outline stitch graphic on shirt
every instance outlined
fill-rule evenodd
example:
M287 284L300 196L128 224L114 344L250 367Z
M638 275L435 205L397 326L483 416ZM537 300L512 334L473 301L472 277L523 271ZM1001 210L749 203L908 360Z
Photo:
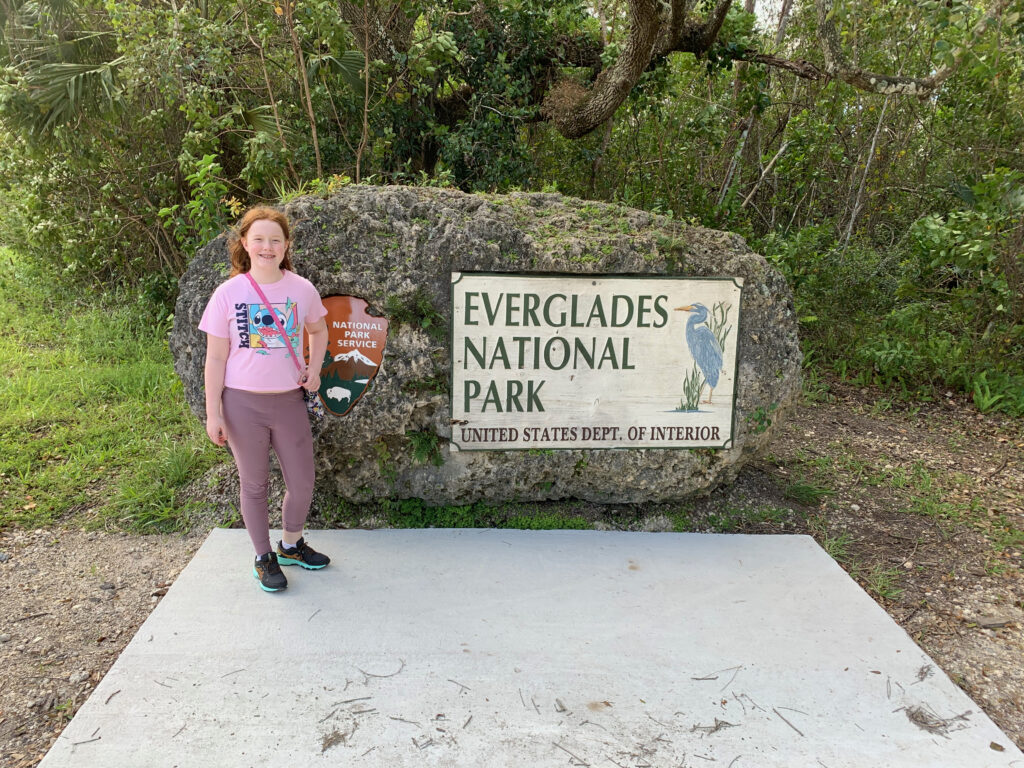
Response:
M269 354L270 349L285 348L285 343L268 309L261 304L249 304L248 309L248 330L251 348L263 355ZM284 304L278 303L270 304L287 333L289 342L297 351L299 342L299 325L297 315L297 304L289 298Z

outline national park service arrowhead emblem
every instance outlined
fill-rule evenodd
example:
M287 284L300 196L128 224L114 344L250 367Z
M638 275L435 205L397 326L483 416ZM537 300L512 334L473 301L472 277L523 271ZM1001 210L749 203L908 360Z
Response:
M320 397L328 411L339 416L346 415L369 387L382 362L389 326L388 319L368 314L368 304L364 299L350 296L329 296L322 300L327 311L328 345L321 369ZM306 355L308 360L309 351L307 342Z

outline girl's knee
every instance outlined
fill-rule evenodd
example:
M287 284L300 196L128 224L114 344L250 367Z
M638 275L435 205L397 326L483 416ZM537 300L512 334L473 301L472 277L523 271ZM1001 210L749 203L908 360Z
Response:
M247 480L240 480L240 487L241 495L248 498L266 498L270 483L266 480L259 481Z

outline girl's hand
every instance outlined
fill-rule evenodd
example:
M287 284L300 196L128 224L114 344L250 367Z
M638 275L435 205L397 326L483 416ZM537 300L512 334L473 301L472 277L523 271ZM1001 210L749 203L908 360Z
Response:
M315 392L320 389L321 380L318 371L311 371L308 368L302 379L301 384L305 389L311 392Z
M227 441L227 437L223 419L219 416L207 418L206 430L208 436L213 443L219 446L223 446Z

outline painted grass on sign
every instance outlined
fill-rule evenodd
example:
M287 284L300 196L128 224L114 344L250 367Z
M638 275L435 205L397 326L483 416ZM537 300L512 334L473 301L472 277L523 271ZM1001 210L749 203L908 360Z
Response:
M0 525L41 526L60 520L82 524L111 524L138 530L176 530L187 526L188 511L175 505L175 492L220 459L184 401L181 385L174 373L167 343L170 321L165 313L140 296L67 290L8 250L0 250L0 300L6 329L0 336L0 358L4 373L0 383Z

